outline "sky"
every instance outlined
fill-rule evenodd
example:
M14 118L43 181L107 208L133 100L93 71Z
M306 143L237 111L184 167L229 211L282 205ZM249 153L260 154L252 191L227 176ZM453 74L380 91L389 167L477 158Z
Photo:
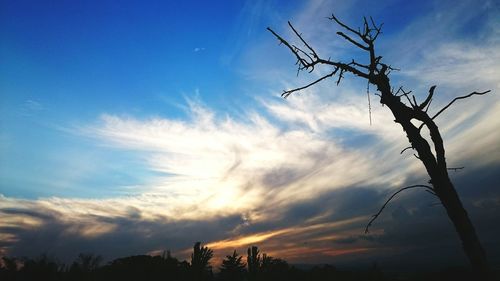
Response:
M258 245L262 251L295 263L370 264L376 260L384 266L440 266L447 263L467 264L459 240L437 199L420 190L410 190L393 201L365 236L364 226L393 191L405 186L429 181L422 164L410 152L400 153L408 144L404 133L386 107L381 106L375 89L368 89L371 101L371 125L366 81L346 75L338 87L333 79L283 99L281 92L311 82L329 69L297 74L294 58L265 28L269 26L292 42L298 42L286 25L289 20L322 56L349 62L353 58L363 60L365 55L334 33L340 28L327 18L333 13L350 26L360 26L365 15L385 25L375 47L385 62L399 69L390 76L393 86L412 90L417 99L424 99L431 85L438 85L430 112L436 112L454 98L475 91L491 90L490 94L457 102L436 120L444 136L448 167L466 167L450 174L494 266L500 265L499 222L500 216L500 94L500 7L497 1L283 1L0 1L0 226L0 255L33 256L45 253L71 262L81 251L102 254L106 260L136 254L156 254L168 249L181 258L186 258L194 242L201 241L215 250L216 260L236 250L243 254L250 245Z

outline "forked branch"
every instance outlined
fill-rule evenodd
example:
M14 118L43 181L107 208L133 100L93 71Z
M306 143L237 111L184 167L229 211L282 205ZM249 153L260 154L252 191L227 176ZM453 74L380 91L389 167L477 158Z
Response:
M457 97L455 98L440 110L432 117L431 116L430 120L434 120L437 117L447 109L456 101L461 99L465 99L470 97L474 95L484 95L492 91L490 90L486 90L488 91L480 92L473 92L469 94L462 96ZM435 86L431 87L431 88L429 96L432 98L432 96L433 90ZM421 124L418 129L422 129L424 125L427 125L425 121L424 123Z
M318 83L327 78L338 75L337 84L339 84L342 78L344 73L348 72L366 79L370 79L370 75L379 63L380 58L374 60L368 65L361 64L353 60L349 63L345 63L338 61L332 61L329 59L324 59L320 57L313 47L312 48L292 24L288 22L289 26L295 35L302 43L306 47L303 49L290 43L269 27L267 29L279 40L280 44L284 45L293 53L297 60L298 68L298 72L305 70L312 72L317 65L323 65L333 67L333 71L302 87L289 90L285 90L282 94L283 97L287 97L294 92L300 91ZM367 47L341 32L337 33L358 47L371 53L373 53L373 42L372 33L375 29L377 35L381 31L374 26L373 28L368 27L368 23L366 21L364 34L351 29L346 24L341 24L341 26L361 37L360 38L369 45ZM370 72L366 73L358 68L365 69ZM335 21L340 22L335 17Z
M284 90L282 94L280 95L285 98L286 98L291 94L294 92L295 92L308 88L313 85L318 83L327 78L331 77L335 75L339 68L337 67L330 73L308 84L304 86L297 88L289 90Z

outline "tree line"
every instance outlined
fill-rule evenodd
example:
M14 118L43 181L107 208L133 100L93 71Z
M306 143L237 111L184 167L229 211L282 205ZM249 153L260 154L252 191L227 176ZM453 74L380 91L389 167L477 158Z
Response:
M257 246L248 247L246 259L235 250L224 258L216 269L211 262L213 255L213 250L196 241L189 261L174 258L168 250L157 256L145 255L140 255L118 258L104 264L101 256L93 254L80 254L75 261L69 264L61 263L45 254L35 258L14 258L5 256L0 259L0 280L7 281L13 280L20 281L28 280L81 281L119 280L123 281L132 280L145 280L202 281L292 281L305 280L309 281L322 280L365 280L369 281L390 280L468 280L471 273L462 269L448 270L433 273L406 275L404 277L383 273L375 263L367 269L353 270L340 270L331 265L319 265L306 268L293 266L283 259L273 257L261 252Z

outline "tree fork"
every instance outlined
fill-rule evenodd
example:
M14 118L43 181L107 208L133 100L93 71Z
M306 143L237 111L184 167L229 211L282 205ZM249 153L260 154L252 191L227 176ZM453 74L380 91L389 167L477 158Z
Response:
M472 266L474 271L480 276L481 280L488 280L490 277L490 271L485 252L476 233L475 229L449 177L446 165L444 152L443 142L438 129L433 120L429 120L430 123L426 124L431 127L434 132L432 139L434 144L437 144L442 151L442 159L437 159L433 155L429 143L420 135L420 130L411 123L411 115L405 112L410 109L388 90L390 87L388 76L381 79L374 79L372 83L376 85L381 93L381 103L388 106L396 120L402 127L407 134L408 139L412 146L417 150L420 160L424 165L431 179L430 182L434 188L434 190L444 207L462 243L462 247ZM445 163L439 163L440 160Z

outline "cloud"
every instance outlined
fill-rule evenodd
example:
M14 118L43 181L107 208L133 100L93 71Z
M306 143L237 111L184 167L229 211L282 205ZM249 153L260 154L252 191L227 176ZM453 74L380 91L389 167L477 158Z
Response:
M269 116L249 111L244 118L234 119L229 116L221 116L200 102L188 101L189 120L157 118L141 119L104 114L98 123L81 128L81 132L112 149L140 152L147 167L160 173L150 186L138 186L133 195L104 199L48 198L25 200L1 197L1 215L6 218L0 227L0 233L5 237L2 250L10 254L35 255L45 250L72 259L83 247L110 257L171 249L180 255L185 255L194 241L204 240L222 256L236 247L242 253L248 245L257 244L268 253L297 262L307 260L312 262L327 261L336 262L394 252L397 247L411 252L415 248L401 247L409 241L407 232L419 225L427 227L442 224L447 218L418 220L421 216L430 217L429 213L416 211L427 206L412 207L420 197L405 201L405 208L399 213L408 215L404 228L389 227L402 222L391 208L394 219L382 218L373 229L374 236L367 237L360 235L369 217L387 197L392 188L425 180L420 164L412 157L400 157L399 150L406 141L394 122L375 122L371 127L366 120L366 110L363 97L343 94L346 98L326 100L315 95L291 97L288 101L277 100L260 103ZM486 111L458 133L450 134L455 138L465 138L472 130L476 135L491 127L474 126L478 121L489 117L497 111L493 108ZM477 158L471 153L465 155L476 162L498 163L498 158ZM452 139L450 151L463 150L464 143ZM497 203L483 201L480 197L473 200L482 208ZM369 140L351 145L358 135ZM494 136L479 145L490 144L498 139ZM375 117L382 118L384 112L374 109ZM129 245L126 250L117 248L121 242ZM388 247L395 248L387 253L382 250ZM443 233L453 233L452 229L446 228ZM463 121L445 130L451 131ZM432 199L424 198L423 202L432 203ZM342 114L355 117L345 119ZM473 165L468 169L485 166ZM432 233L420 233L426 237Z
M297 262L338 262L350 259L369 260L386 256L423 258L425 251L442 244L445 249L428 260L437 260L459 249L455 235L441 207L429 207L434 201L428 194L415 192L403 195L374 225L371 236L362 235L365 223L394 189L405 185L425 182L427 178L421 164L409 152L399 155L408 142L387 109L376 103L376 97L371 89L373 125L369 125L366 86L348 78L338 87L325 83L284 100L257 96L257 106L239 114L238 118L218 112L199 101L187 100L186 119L123 116L110 113L102 114L99 120L80 129L78 133L111 150L136 152L147 170L155 172L149 184L132 186L130 195L103 199L60 198L55 197L24 200L0 196L0 254L35 255L47 250L72 259L83 249L111 257L171 249L185 255L194 241L202 240L223 256L235 248L240 252L252 244L257 244L270 254ZM498 176L493 172L499 165L500 155L498 150L500 110L497 93L459 103L437 119L444 136L450 166L466 166L465 170L452 175L487 245L493 245L499 229L485 227L489 222L498 220ZM469 42L430 40L438 34L417 20L399 35L390 37L387 46L394 46L388 56L408 67L394 81L409 80L409 87L416 85L415 92L425 94L429 85L440 82L431 110L436 110L456 96L456 89L471 89L491 85L498 93L499 77L493 64L497 43L493 41L479 47ZM348 55L348 48L324 34L331 31L331 23L316 14L328 8L328 2L315 2L297 16L297 27L322 48L323 53L335 46L333 55ZM424 55L414 48L401 54L398 47L412 42L416 35L410 30L421 30L428 44L416 44L426 50ZM290 81L280 74L265 79L277 81L269 91L279 94L281 87L290 88ZM254 26L261 12L254 10L249 26ZM270 60L253 59L267 66ZM299 83L311 77L302 77L293 81ZM352 7L347 5L340 10L349 11ZM499 251L494 246L492 252L498 255ZM406 55L413 61L404 61Z
M240 236L249 243L262 241L248 238L256 235L266 241L272 236L258 236L271 228L288 228L311 219L289 208L297 204L310 204L335 190L370 182L393 186L389 177L389 165L379 165L375 155L366 151L357 151L335 141L326 122L320 122L315 128L289 122L287 129L272 123L263 115L256 112L249 112L239 121L227 116L222 117L199 102L188 101L190 120L180 120L153 118L143 120L106 114L96 124L82 128L81 132L90 136L112 149L137 151L142 153L145 165L150 169L159 172L156 181L150 187L138 186L133 195L106 199L42 198L35 200L21 200L2 197L2 214L14 220L14 228L4 224L1 232L13 239L2 248L12 254L47 250L59 251L68 256L71 251L75 251L78 243L93 244L92 248L119 254L111 249L94 246L122 232L124 239L140 240L151 236L156 237L166 229L175 230L182 237L167 241L157 238L156 244L137 246L152 251L179 245L187 247L196 240L221 241ZM204 230L205 222L222 223L226 218L236 218L210 236ZM262 104L263 108L280 120L281 113L269 104ZM319 210L309 213L318 220L333 210ZM182 236L185 224L196 228L192 236ZM37 240L32 249L28 251L27 243L33 239ZM359 125L339 124L340 127L355 128ZM57 242L51 243L49 237L60 237ZM301 107L300 102L289 106ZM75 244L65 248L61 244ZM197 238L196 233L204 235ZM33 236L34 231L40 234Z
M26 100L24 105L27 110L36 111L43 110L44 108L44 106L39 102L31 99L27 99L29 100Z
M378 171L366 160L371 155L346 149L323 131L311 131L304 128L291 128L284 130L272 124L261 115L254 112L248 114L245 122L239 122L228 116L220 118L212 111L200 104L189 101L191 120L187 121L160 119L139 120L108 115L104 115L100 126L90 129L94 135L116 148L144 151L147 155L146 160L151 169L166 174L150 191L159 192L175 197L176 204L182 206L188 204L182 198L203 202L207 212L220 212L232 205L239 206L231 211L247 211L259 204L254 198L266 198L277 203L296 197L307 198L306 191L311 189L310 196L321 191L350 185L365 179L353 177L356 173L376 177ZM356 171L350 168L356 165ZM354 175L348 178L348 174Z
M460 88L473 86L475 88L492 86L499 90L498 78L500 73L494 62L500 60L500 56L497 51L500 46L498 43L477 46L470 43L442 43L435 48L434 52L425 54L422 63L405 72L409 75L414 76L422 82L432 84L436 84Z
M45 110L47 108L41 102L33 99L28 99L26 100L25 100L20 109L20 112L22 116L29 117L33 116Z

